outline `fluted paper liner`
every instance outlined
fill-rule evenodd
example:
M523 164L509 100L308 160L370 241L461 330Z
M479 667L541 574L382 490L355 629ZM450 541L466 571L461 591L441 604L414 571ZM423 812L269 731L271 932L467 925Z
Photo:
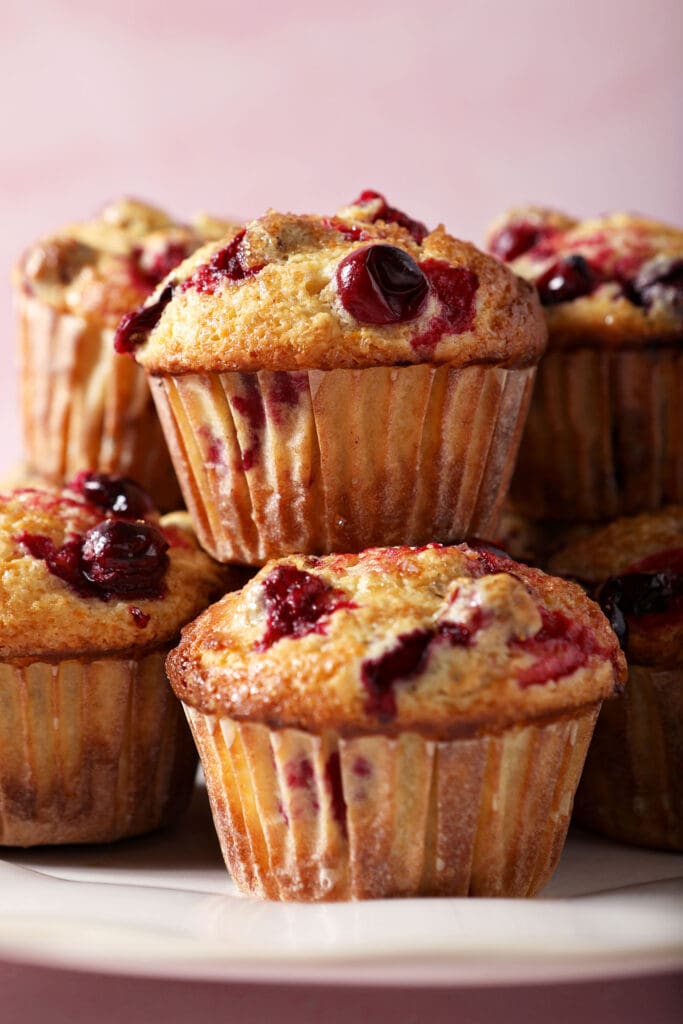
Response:
M129 357L116 354L113 345L114 330L87 323L86 319L57 311L29 296L21 295L17 299L19 322L23 431L27 471L57 484L70 480L79 470L90 469L130 476L146 488L163 511L178 508L181 502L179 488L143 370Z
M163 666L167 650L157 650L135 659L105 657L95 660L28 661L0 664L0 845L26 846L38 844L103 842L139 834L168 823L183 810L190 796L196 764L196 753L181 708L168 683Z
M620 698L605 703L598 720L577 795L575 817L579 823L621 841L639 845L683 851L683 669L660 670L644 666L630 665L625 693Z
M683 503L683 351L679 348L656 346L636 350L611 352L592 347L571 351L551 351L541 360L510 493L516 508L534 518L600 521L657 509L667 503Z
M492 535L507 488L528 404L534 369L512 370L481 366L457 369L420 365L327 371L191 374L151 378L152 390L186 502L204 548L219 560L257 564L292 552L322 553L359 550L371 546L461 540L468 535Z
M318 736L293 729L277 729L208 715L186 705L185 709L201 758L215 822L225 861L238 888L245 893L278 900L323 901L425 895L522 897L534 895L553 874L564 843L574 795L598 710L596 704L567 719L512 728L501 734L438 743L413 734L344 738L331 731Z

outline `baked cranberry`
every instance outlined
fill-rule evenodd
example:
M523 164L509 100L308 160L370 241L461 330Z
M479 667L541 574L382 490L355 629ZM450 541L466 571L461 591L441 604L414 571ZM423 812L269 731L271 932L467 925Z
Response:
M142 307L125 315L118 324L114 339L114 349L121 354L129 354L134 352L135 348L144 342L147 336L157 325L166 307L173 297L174 285L169 283L162 291L157 300L152 305Z
M354 241L365 240L369 237L366 231L358 225L352 226L333 217L331 218L323 218L322 222L325 226L335 230L341 234L345 241Z
M263 268L263 264L251 266L245 260L243 243L247 230L242 230L223 248L214 254L209 261L196 269L193 274L184 281L182 285L183 291L193 288L200 292L212 294L224 280L235 282L241 281L256 274Z
M91 471L86 471L79 474L70 485L71 489L80 492L89 503L123 518L134 519L142 519L153 510L154 506L150 497L142 487L130 478Z
M597 654L604 656L607 652L597 644L592 630L571 620L567 615L560 611L551 611L544 608L539 608L542 624L541 628L534 636L524 639L513 639L510 646L533 656L533 662L518 672L517 679L520 687L524 688L535 685L540 685L567 676L586 664L590 656Z
M268 574L262 583L266 607L267 619L266 631L261 641L256 644L256 650L264 651L284 637L298 637L312 633L325 633L325 626L321 620L341 608L352 608L356 605L345 597L343 592L330 586L321 578L290 565L279 565Z
M415 678L427 669L432 643L444 642L452 646L468 646L479 628L483 625L483 615L474 615L472 624L444 621L433 627L416 629L398 636L394 645L376 658L365 660L361 666L361 680L368 693L365 710L384 719L392 718L396 713L396 703L393 686L397 681Z
M411 339L411 344L416 351L426 354L432 353L436 345L444 334L458 334L471 329L473 325L476 311L475 300L479 282L477 274L468 268L454 267L443 261L428 259L419 264L427 277L431 288L441 302L440 313L431 319L425 331Z
M168 565L168 543L161 532L153 524L118 520L106 520L87 532L83 539L81 550L82 571L85 578L97 588L110 596L123 594L140 597L160 596L162 580Z
M159 283L189 255L187 244L179 241L169 242L159 251L148 251L142 246L134 247L130 259L131 273L134 281L139 287L153 291Z
M596 272L582 255L576 254L562 258L556 262L537 280L536 284L542 304L547 306L572 301L593 292L599 283L599 278Z
M427 297L429 286L427 279L411 256L402 249L390 245L378 244L353 251L339 265L336 275L337 286L343 307L360 323L383 325L413 320L418 316Z
M624 294L636 306L648 308L656 301L660 299L677 307L683 307L683 259L660 258L649 262L642 267L634 279L624 283Z
M434 636L434 631L430 629L416 629L410 632L399 635L393 647L373 659L366 659L361 665L361 679L368 693L368 698L365 705L366 711L377 715L381 718L390 718L396 715L396 702L393 686L396 681L409 679L421 673L426 665L429 646Z
M16 538L32 557L43 560L49 572L67 584L81 596L95 596L93 587L83 574L81 560L81 537L77 536L64 543L61 547L57 547L49 537L41 535L27 533L23 533Z
M616 579L610 579L598 589L595 596L610 624L622 648L625 649L628 641L628 625L620 605L620 600L622 596L622 588L620 582Z
M501 260L507 262L514 260L535 246L547 233L547 229L532 224L527 221L518 221L504 226L491 237L489 244L489 249L491 253Z
M390 223L396 223L408 230L417 243L421 243L429 232L428 228L422 223L410 217L402 211L389 205L384 197L378 192L371 190L364 190L352 204L354 206L362 205L379 200L380 205L373 218L373 223L378 220Z

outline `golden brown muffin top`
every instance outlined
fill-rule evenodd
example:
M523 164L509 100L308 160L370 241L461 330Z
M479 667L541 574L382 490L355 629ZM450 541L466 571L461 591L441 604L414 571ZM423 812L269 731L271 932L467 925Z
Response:
M174 513L160 518L142 488L121 478L90 473L78 475L70 489L42 486L20 488L0 494L0 656L7 659L121 651L156 645L173 639L183 625L227 589L230 577L199 548L186 513Z
M175 266L208 240L223 236L232 229L231 223L200 214L188 226L173 222L163 211L137 200L123 199L106 205L96 217L83 223L71 224L37 242L25 252L15 270L14 279L17 288L63 313L70 313L107 326L115 326L124 313L139 306Z
M683 335L683 230L645 218L620 212L580 222L553 211L531 207L513 210L493 224L487 238L488 249L537 287L547 318L551 348L570 348L594 345L630 347L645 343L664 344L680 341Z
M656 513L621 518L565 546L551 558L549 565L552 572L578 579L597 597L621 638L628 660L637 664L679 668L683 662L683 506L670 506Z
M625 663L615 637L598 606L579 587L517 563L489 547L370 548L362 553L321 557L293 556L267 564L240 592L227 595L183 630L181 643L168 657L167 666L174 691L183 701L207 713L318 732L330 727L345 734L414 730L435 738L468 735L538 718L565 714L610 696L625 677Z
M524 366L536 363L545 346L545 328L537 297L527 283L472 245L449 236L442 226L431 232L392 207L380 212L389 219L378 217L374 199L329 218L269 212L236 235L202 248L175 270L138 313L124 319L117 335L118 351L135 351L136 359L152 374L168 373L351 368L422 363L465 365L482 362L505 366Z

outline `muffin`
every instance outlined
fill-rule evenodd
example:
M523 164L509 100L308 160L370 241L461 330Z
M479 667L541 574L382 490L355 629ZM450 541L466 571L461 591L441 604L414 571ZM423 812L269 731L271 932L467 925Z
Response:
M19 326L23 429L26 472L61 485L80 470L92 469L132 476L146 486L160 507L170 510L180 505L179 490L143 373L131 361L117 356L112 345L113 331L124 313L138 306L175 265L208 239L229 231L229 224L202 216L191 227L174 224L162 211L133 200L123 200L107 205L93 221L70 225L33 245L20 260L14 275Z
M513 269L537 286L549 328L549 351L541 363L510 494L519 512L541 519L600 521L657 509L667 502L683 502L683 408L680 398L683 388L683 231L643 218L620 213L580 223L544 210L516 210L493 226L488 242L491 252L509 261Z
M620 519L559 551L550 562L553 572L578 578L596 595L622 641L629 667L628 683L623 697L604 706L600 715L577 796L574 815L579 823L627 843L683 851L683 507L668 507L657 513Z
M132 351L147 372L184 496L203 545L216 559L254 564L293 552L357 551L368 545L452 540L492 530L508 483L526 411L535 364L546 342L543 316L533 289L496 261L438 228L432 233L394 209L380 210L387 220L377 219L377 200L368 200L332 218L269 213L229 240L208 245L175 270L137 314L124 319L117 334L118 349Z
M181 709L166 680L164 661L182 626L227 588L226 572L199 549L185 512L158 518L146 493L129 480L90 472L79 477L70 489L25 487L0 496L0 846L102 842L142 833L171 821L185 807L193 782L197 757Z
M625 665L618 643L599 607L574 584L546 576L487 548L430 546L419 548L396 547L321 557L297 555L267 564L242 590L224 597L183 630L182 640L166 661L172 686L183 703L197 743L223 854L241 892L282 900L340 900L419 895L530 896L552 875L564 842L574 793L600 704L624 680Z

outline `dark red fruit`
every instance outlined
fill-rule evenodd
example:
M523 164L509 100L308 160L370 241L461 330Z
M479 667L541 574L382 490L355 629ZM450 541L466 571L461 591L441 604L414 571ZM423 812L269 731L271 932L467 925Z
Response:
M441 312L432 318L426 330L411 340L411 345L419 352L429 355L444 334L459 334L471 329L473 325L476 311L475 300L479 282L477 274L468 268L454 267L442 261L430 259L423 261L420 265L427 277L431 287L441 302Z
M132 519L142 519L154 509L152 500L145 490L130 478L91 471L86 471L79 474L69 486L73 490L80 492L89 503L123 518Z
M445 642L453 646L466 646L470 644L477 630L482 624L482 616L475 616L475 621L471 626L463 623L445 621L434 627L418 629L399 635L393 647L376 658L364 661L361 666L361 680L368 693L365 710L385 720L396 716L396 702L393 686L397 681L415 678L423 673L427 667L433 643Z
M177 241L168 243L160 252L148 253L142 245L134 248L131 254L130 263L133 280L139 287L153 291L164 278L189 255L187 243Z
M139 608L135 606L130 606L129 610L136 626L141 629L146 628L151 618L150 614L144 612Z
M168 543L161 532L150 523L130 522L119 520L107 520L90 529L84 536L81 549L81 562L83 575L94 587L110 596L125 594L132 597L157 597L161 595L161 584L168 565Z
M542 685L570 674L585 665L591 656L609 657L612 653L599 644L592 629L574 621L561 611L551 611L540 607L542 626L536 635L527 639L511 641L511 647L532 655L534 660L529 666L520 670L517 675L518 684L523 688L535 685Z
M280 565L271 571L263 582L267 619L266 631L261 641L255 645L257 650L264 651L284 637L299 637L312 633L325 633L325 626L322 620L340 608L352 608L356 605L345 597L343 592L330 586L321 578L290 565Z
M340 233L346 241L351 241L366 240L368 236L367 232L359 226L351 226L335 218L323 218L322 222L325 226L333 229Z
M156 302L148 306L144 306L124 316L119 323L114 338L114 349L121 354L132 354L136 348L146 340L147 336L157 325L166 307L173 297L174 286L170 284L163 289Z
M500 229L490 240L489 247L490 252L499 259L506 262L514 260L532 248L543 238L547 236L548 230L524 221L520 221L509 224Z
M592 293L600 282L599 276L583 256L577 254L562 258L555 263L537 280L536 284L542 304L547 306L568 302Z
M359 322L379 325L383 325L413 320L418 316L426 300L429 289L428 281L414 260L403 250L390 245L378 244L354 251L339 264L336 276L338 290L343 307Z
M89 581L84 577L81 560L81 537L75 537L58 548L49 537L36 534L23 533L15 539L29 552L32 557L43 560L50 573L62 580L81 596L98 596Z
M207 263L197 268L192 275L183 282L182 287L183 291L193 288L200 292L212 294L223 281L238 282L255 275L263 268L263 264L250 266L245 262L243 243L246 231L242 229L230 242L227 246L215 253Z
M647 309L659 298L683 309L683 259L662 259L653 261L643 266L634 279L624 285L624 292L626 296L633 304Z
M373 223L378 220L390 223L396 223L408 230L417 243L421 243L430 231L423 223L413 219L400 210L389 205L384 197L378 192L371 190L365 190L360 195L351 205L356 206L380 200L381 204L373 219Z

